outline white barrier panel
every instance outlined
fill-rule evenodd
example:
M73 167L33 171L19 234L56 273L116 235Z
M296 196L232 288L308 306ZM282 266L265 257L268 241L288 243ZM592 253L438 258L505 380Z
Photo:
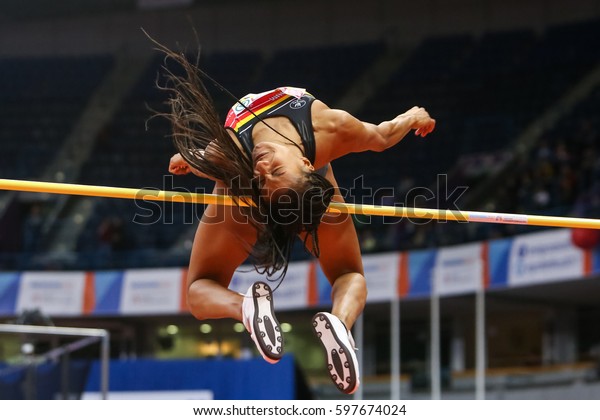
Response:
M584 275L584 251L572 244L570 229L560 229L518 236L514 238L509 258L508 277L508 285L515 286L543 283L551 281L559 281L579 278Z
M20 313L24 310L38 309L43 313L47 315L81 315L83 312L83 307L85 283L85 272L24 272L21 278L20 286L15 309L16 313Z
M123 283L119 308L121 314L145 314L176 313L180 312L182 276L182 270L178 268L172 269L144 269L126 270L124 274Z
M435 283L435 290L439 296L472 293L479 289L483 283L483 276L482 243L474 243L470 244L450 247L440 248L437 253L433 273L433 280Z

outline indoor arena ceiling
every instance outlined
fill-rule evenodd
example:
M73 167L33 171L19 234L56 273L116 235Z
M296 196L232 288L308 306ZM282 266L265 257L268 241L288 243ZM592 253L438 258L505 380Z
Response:
M200 3L200 0L0 0L0 21L30 20L90 16L104 13L108 13L132 11L138 9L156 9L174 7L183 7L188 6L194 3ZM201 0L204 4L206 0Z
M5 20L27 20L51 18L79 16L118 11L134 10L136 7L137 0L2 0L0 3L0 16Z

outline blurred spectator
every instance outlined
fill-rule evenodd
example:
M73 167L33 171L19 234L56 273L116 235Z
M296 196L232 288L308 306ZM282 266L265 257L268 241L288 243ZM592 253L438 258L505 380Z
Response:
M119 251L126 250L128 246L127 238L125 233L123 221L118 216L114 216L110 217L107 217L100 225L98 229L98 237L100 248L106 251Z

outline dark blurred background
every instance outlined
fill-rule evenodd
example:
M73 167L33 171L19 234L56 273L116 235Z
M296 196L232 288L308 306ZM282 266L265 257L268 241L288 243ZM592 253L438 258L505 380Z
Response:
M162 59L141 29L169 47L185 49L191 56L199 52L200 66L238 97L282 85L303 87L332 107L343 108L365 121L379 123L417 105L425 107L437 121L436 131L423 140L411 134L392 150L343 157L332 165L348 202L404 206L584 217L600 217L600 0L578 0L565 3L559 0L436 0L413 2L387 0L319 2L160 0L4 0L0 5L0 178L38 180L123 187L211 192L211 183L191 176L171 177L167 171L169 159L175 150L168 137L169 125L159 118L150 119L154 110L164 110L165 95L159 89ZM99 270L150 267L185 267L201 206L0 191L0 271L49 270ZM512 236L540 228L493 224L431 223L356 217L356 225L364 254L423 249ZM232 104L232 99L207 83L222 117ZM594 303L583 318L583 330L589 330L599 315ZM421 340L418 321L408 333L416 341ZM302 261L309 256L299 248L293 258Z

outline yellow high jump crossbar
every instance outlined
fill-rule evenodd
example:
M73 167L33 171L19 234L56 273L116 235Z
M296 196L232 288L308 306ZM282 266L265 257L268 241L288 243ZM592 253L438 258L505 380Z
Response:
M600 219L533 215L436 209L386 206L331 202L328 212L366 215L450 221L512 224L556 227L600 229ZM195 204L214 204L230 206L237 205L231 197L222 195L148 189L142 189L76 184L33 181L5 179L0 179L0 190L8 190L25 192L58 194L155 201L176 202ZM242 206L250 206L248 202L241 201L237 203Z

